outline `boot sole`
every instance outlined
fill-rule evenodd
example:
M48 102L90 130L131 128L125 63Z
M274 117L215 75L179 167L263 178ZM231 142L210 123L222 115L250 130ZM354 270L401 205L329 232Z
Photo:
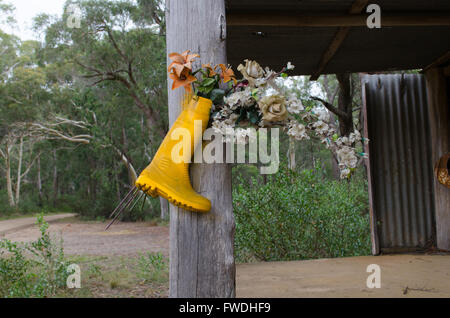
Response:
M165 187L159 184L153 182L147 179L145 183L146 187L137 187L141 190L145 192L145 193L154 197L160 196L168 200L172 204L183 209L193 212L202 213L206 213L210 210L203 210L195 208L190 203L176 195L170 195L167 193L172 193L175 191L170 191Z

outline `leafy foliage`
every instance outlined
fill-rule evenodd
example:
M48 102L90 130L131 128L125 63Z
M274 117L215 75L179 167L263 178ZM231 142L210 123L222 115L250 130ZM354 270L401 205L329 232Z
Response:
M140 256L138 260L138 277L145 282L149 281L154 282L164 282L168 280L168 261L164 255L160 253L147 253Z
M52 239L48 233L48 223L45 222L42 214L37 217L37 222L41 235L37 240L30 243L23 244L12 242L6 239L0 240L0 297L49 297L55 295L58 290L65 286L68 275L67 270L68 265L64 259L64 255L62 244L58 244Z
M237 260L242 262L251 260L268 261L275 261L367 255L370 251L370 241L369 220L367 202L366 181L354 179L350 182L342 182L326 179L320 169L305 170L300 173L288 170L284 167L264 185L256 177L250 177L250 182L240 179L233 191L233 202L236 220L236 236L235 240Z
M36 161L22 181L21 195L24 199L13 209L25 212L30 211L35 212L43 209L76 211L86 216L94 218L107 216L133 182L130 167L124 164L120 157L126 158L137 174L147 165L154 154L168 126L166 77L164 13L160 0L142 1L119 1L90 0L86 1L66 1L65 10L72 3L81 8L82 24L80 29L67 27L68 10L61 16L40 15L34 19L34 30L43 36L44 41L22 41L16 37L0 31L0 114L0 145L11 150L12 189L15 193L18 165L18 145L8 144L5 139L12 125L18 122L46 121L49 114L82 121L87 124L89 130L82 133L93 136L89 145L78 145L56 140L42 140L24 147L23 161L29 163L40 153L40 162ZM150 212L154 217L159 211L159 204L156 199L147 200L143 211L133 211L129 218L144 219ZM4 197L6 193L6 159L0 154L0 197ZM0 203L0 213L12 212L7 198ZM0 9L9 15L11 7L1 5ZM41 191L35 191L39 179L42 186Z

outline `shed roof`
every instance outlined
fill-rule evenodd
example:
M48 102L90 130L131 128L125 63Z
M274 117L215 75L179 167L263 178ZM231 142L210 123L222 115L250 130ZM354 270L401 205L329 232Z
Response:
M347 72L370 72L424 68L440 58L439 63L447 63L450 50L450 0L381 0L374 2L381 7L382 28L378 29L370 29L364 24L368 15L364 7L373 1L361 0L226 0L227 16L227 53L229 63L236 67L245 58L257 60L260 64L278 70L289 60L296 66L294 71L295 75L306 75Z

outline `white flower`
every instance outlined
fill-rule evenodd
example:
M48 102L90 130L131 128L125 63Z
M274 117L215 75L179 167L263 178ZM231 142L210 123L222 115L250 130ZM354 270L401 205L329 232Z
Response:
M336 152L339 165L341 167L356 168L356 167L358 160L356 156L353 148L347 146L343 146L343 147L337 150Z
M304 125L299 123L291 122L289 125L290 127L287 134L291 137L297 140L300 140L309 139L311 138L307 135L305 126Z
M290 61L287 63L286 69L288 70L292 70L296 67L293 65L292 65Z
M352 143L356 142L360 140L361 140L361 135L359 131L357 130L356 130L352 133L350 133L349 137L349 141Z
M222 117L226 117L225 118L230 116L233 112L233 110L228 107L224 107L220 112L220 114Z
M255 83L255 87L262 87L266 85L267 83L267 79L265 78L260 78L256 79L254 83Z
M265 67L265 70L266 78L270 78L271 76L275 74L275 72L268 67Z
M212 124L212 127L215 133L221 134L223 135L225 133L224 126L225 125L223 121L218 120L214 120Z
M300 112L304 110L304 107L300 99L293 98L287 101L287 109L289 113L299 114Z
M236 121L239 117L240 116L234 113L233 113L228 117L230 118L228 118L223 121L226 124L224 125L230 126L234 126L236 122Z
M324 122L329 122L330 118L329 112L324 108L316 108L314 111L314 112L318 117L318 119Z
M236 92L236 93L231 94L228 96L224 98L224 103L232 109L236 108L238 104L240 101L240 92Z
M238 66L237 70L242 73L243 77L248 81L250 86L255 86L255 80L263 77L264 75L264 71L260 65L255 61L249 60L247 59L243 61L245 61L245 65L241 64Z
M329 130L329 126L325 123L323 121L319 120L313 124L314 129L315 127L316 132L320 134L325 135L327 134Z
M231 94L224 99L225 104L229 106L233 111L235 109L239 106L249 107L255 103L255 101L252 96L252 91L251 87L247 87L245 90L236 92L232 94Z
M345 137L340 137L336 140L336 144L339 146L348 145L350 145L350 142L348 137L344 136Z
M340 177L341 179L345 179L348 178L351 172L350 169L346 168L344 170L343 168L340 172Z
M259 100L258 103L259 108L261 111L263 116L263 120L270 122L274 122L283 121L288 117L288 112L286 108L286 100L284 96L277 94L273 94L275 95L266 96Z
M212 126L213 129L216 134L220 134L223 138L222 137L223 142L230 142L233 140L234 136L234 128L231 126L226 124L224 121L220 121L216 120L217 121L213 121Z

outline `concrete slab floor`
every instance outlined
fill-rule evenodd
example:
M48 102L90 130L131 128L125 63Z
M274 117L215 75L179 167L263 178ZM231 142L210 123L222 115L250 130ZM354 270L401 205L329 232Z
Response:
M360 298L383 297L450 297L450 255L403 254L399 255L370 256L283 262L269 262L237 265L237 297L250 297L291 298L314 297L320 298L331 297L354 297ZM380 266L381 274L381 288L367 288L367 279L372 273L366 271L369 264L376 264Z

